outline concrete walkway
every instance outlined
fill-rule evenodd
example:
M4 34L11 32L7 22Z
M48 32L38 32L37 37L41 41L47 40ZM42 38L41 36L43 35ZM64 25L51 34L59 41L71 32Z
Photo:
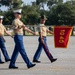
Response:
M0 75L75 75L75 36L71 36L70 39L69 43L68 48L55 48L54 45L54 40L53 36L48 36L47 39L48 44L50 51L56 59L57 57L58 59L56 62L52 63L51 63L44 52L44 50L42 50L42 52L41 56L39 60L42 62L40 63L36 63L36 66L32 68L28 69L21 56L20 57L20 53L19 55L16 62L16 66L20 67L18 68L20 69L10 69L8 68L9 64L9 62L3 63L5 64L0 64ZM30 60L32 61L34 54L38 46L38 36L24 36L24 43L27 54ZM14 47L14 42L12 38L8 36L5 36L6 42L7 51L8 51L10 57L11 57ZM1 53L2 59L4 61L3 53L2 55Z

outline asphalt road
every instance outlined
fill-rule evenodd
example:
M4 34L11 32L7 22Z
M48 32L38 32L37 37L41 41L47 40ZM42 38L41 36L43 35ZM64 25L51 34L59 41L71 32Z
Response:
M22 58L20 54L19 54L16 62L16 66L20 67L18 68L20 69L9 69L8 67L10 62L5 62L4 64L0 64L0 75L75 75L75 36L71 36L69 41L68 48L55 48L54 45L54 37L52 36L48 36L47 39L48 46L50 50L50 51L55 58L57 58L57 61L52 63L50 61L47 57L43 49L42 52L42 53L39 60L42 62L40 63L36 63L36 66L32 68L28 69ZM33 59L34 54L38 46L38 36L24 36L24 44L26 52L30 60L32 61ZM5 36L6 41L5 45L6 43L6 47L10 57L11 57L14 47L14 42L12 38L8 36ZM3 62L4 61L4 57L3 54L1 54L2 58Z

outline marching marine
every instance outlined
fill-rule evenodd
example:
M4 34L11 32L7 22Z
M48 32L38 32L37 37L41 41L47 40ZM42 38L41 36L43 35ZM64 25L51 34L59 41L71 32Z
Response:
M15 66L15 64L18 54L20 53L23 59L27 65L28 68L31 68L35 66L35 64L32 64L32 63L29 59L25 51L24 45L23 42L23 29L26 30L26 31L31 33L35 35L35 33L26 27L24 23L20 20L22 15L21 11L23 10L21 9L16 9L18 10L14 10L14 14L15 18L12 23L14 32L14 38L15 46L11 59L9 67L11 69L17 69L19 68Z
M6 62L10 61L10 59L6 49L5 44L6 40L4 38L4 33L5 33L10 36L13 37L11 34L11 33L8 32L2 23L3 21L3 16L0 16L0 48L4 56ZM4 63L1 59L1 54L0 57L0 63Z
M51 63L57 60L57 58L53 58L52 54L50 53L47 45L47 37L46 39L47 35L47 32L51 34L53 34L52 30L51 32L47 27L46 29L45 23L47 19L45 15L41 15L40 19L40 23L38 27L39 37L38 41L39 41L38 49L37 50L33 58L33 62L40 63L40 61L38 61L39 58L41 54L42 50L42 48L43 48L47 56L51 62Z

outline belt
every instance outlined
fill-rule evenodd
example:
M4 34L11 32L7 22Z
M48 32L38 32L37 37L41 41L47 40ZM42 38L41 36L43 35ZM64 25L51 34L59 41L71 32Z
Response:
M21 33L15 33L15 35L24 35Z
M41 36L44 38L46 38L46 36Z

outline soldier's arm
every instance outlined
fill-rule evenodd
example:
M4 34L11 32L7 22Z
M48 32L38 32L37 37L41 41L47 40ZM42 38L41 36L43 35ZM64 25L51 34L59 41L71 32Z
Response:
M24 25L23 26L22 25L23 29L30 33L34 35L36 35L36 33L31 30Z
M5 32L7 35L12 37L13 38L14 37L9 31L5 30Z
M47 32L50 34L53 34L53 32L48 29L47 28Z

